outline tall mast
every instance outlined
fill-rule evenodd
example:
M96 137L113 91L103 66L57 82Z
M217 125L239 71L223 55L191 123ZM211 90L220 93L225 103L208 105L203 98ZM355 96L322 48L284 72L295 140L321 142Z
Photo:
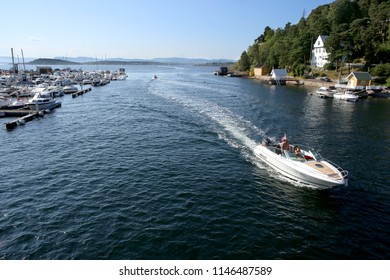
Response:
M13 72L14 76L16 76L15 65L14 59L13 48L11 48L12 60L13 68Z
M25 62L24 57L23 50L21 49L22 58L24 71L26 71L25 66Z

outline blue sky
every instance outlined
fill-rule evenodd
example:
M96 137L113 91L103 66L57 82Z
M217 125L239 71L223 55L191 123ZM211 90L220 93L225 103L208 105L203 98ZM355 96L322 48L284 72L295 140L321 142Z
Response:
M0 56L10 56L11 46L18 55L23 48L24 57L74 57L85 56L101 58L135 58L146 59L162 57L212 58L238 59L243 51L263 32L266 26L273 28L284 27L287 22L297 23L305 11L306 17L317 6L334 2L329 0L197 0L64 0L22 0L14 1L0 0L0 16L2 27L0 45Z

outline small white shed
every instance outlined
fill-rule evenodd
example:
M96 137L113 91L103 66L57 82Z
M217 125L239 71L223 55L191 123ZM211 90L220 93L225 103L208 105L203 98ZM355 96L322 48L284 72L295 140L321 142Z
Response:
M287 70L285 69L274 69L271 71L271 75L273 79L278 80L286 80L287 78Z

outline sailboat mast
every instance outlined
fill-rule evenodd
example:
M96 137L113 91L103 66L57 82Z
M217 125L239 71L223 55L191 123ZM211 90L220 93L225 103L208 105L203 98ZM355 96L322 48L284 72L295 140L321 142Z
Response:
M21 50L22 58L24 71L26 71L25 64L24 56L22 48Z
M12 60L13 68L13 72L15 78L16 75L15 66L14 57L13 48L11 48Z

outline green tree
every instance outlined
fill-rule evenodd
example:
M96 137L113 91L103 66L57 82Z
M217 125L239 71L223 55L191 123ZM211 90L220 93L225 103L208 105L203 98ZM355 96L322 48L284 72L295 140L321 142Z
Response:
M242 53L240 59L238 62L239 68L242 71L246 71L250 69L250 64L249 57L246 51L245 51L243 52Z

